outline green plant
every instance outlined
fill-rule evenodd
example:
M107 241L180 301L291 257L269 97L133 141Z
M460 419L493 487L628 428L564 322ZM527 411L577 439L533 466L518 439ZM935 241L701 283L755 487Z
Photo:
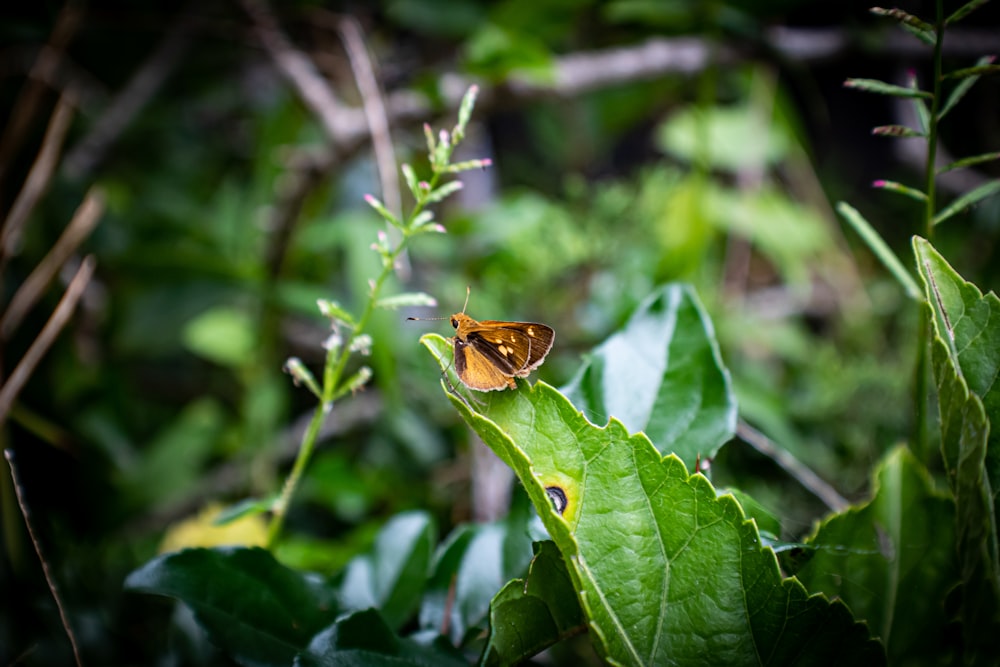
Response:
M427 207L444 199L461 188L461 181L440 182L443 176L488 166L489 160L472 160L451 164L451 157L455 148L462 140L471 115L478 89L473 86L465 96L460 107L458 121L451 132L442 131L439 138L435 138L429 126L424 126L432 175L428 181L419 181L412 167L404 163L402 170L414 203L408 215L401 219L386 208L384 204L370 194L365 199L400 236L395 241L386 232L380 232L372 248L380 256L382 269L376 278L370 281L370 293L361 314L356 318L334 301L321 300L318 307L330 321L333 332L324 345L327 349L321 384L317 382L309 370L296 359L290 359L286 367L298 382L302 382L320 401L302 441L292 469L278 498L266 506L272 513L268 534L268 544L272 546L279 535L289 506L314 450L322 423L336 401L364 386L371 377L371 369L364 364L349 377L344 377L348 359L354 354L369 355L372 342L366 328L376 308L396 309L407 306L436 305L436 300L424 293L405 293L381 298L381 291L388 278L397 270L397 262L414 237L428 233L445 231Z
M398 514L386 523L371 548L331 579L291 570L262 549L196 549L161 556L131 574L127 587L184 600L215 644L243 664L325 664L354 660L366 664L465 664L477 654L481 664L514 664L586 631L599 657L614 664L877 664L908 661L924 664L987 661L995 654L1000 594L995 503L991 493L1000 449L991 426L1000 414L1000 396L992 380L1000 370L1000 301L961 278L925 240L914 240L918 280L855 210L843 203L840 209L927 315L923 349L936 379L936 394L917 386L918 406L938 401L948 492L941 492L919 453L925 436L914 436L915 446L893 448L873 469L871 497L827 517L801 542L781 542L781 521L741 489L716 489L701 468L737 431L736 400L711 321L691 287L674 283L652 290L623 328L596 349L562 392L542 382L507 392L468 393L453 376L448 342L434 334L421 339L448 377L441 390L464 420L516 472L521 486L506 520L457 527L440 544L434 519L423 510ZM428 302L422 293L380 299L378 295L410 237L435 228L424 206L451 193L457 185L438 185L438 176L482 163L447 164L473 99L467 97L455 131L438 141L427 131L434 177L423 185L407 166L403 172L417 205L402 222L375 200L368 201L403 237L396 243L381 235L375 246L383 266L360 317L329 301L321 306L335 328L320 383L294 359L287 368L321 400L280 499L247 505L235 513L271 509L270 540L274 544L315 445L319 422L330 404L368 379L365 367L346 377L349 354L367 348L366 327L376 307ZM933 27L898 11L886 12L935 44L936 75L933 92L856 79L852 86L913 98L923 109L921 134L929 139L928 166L933 164L937 125L978 76L994 69L986 61L958 76L962 82L941 104L941 31L977 5L975 1ZM878 186L923 200L928 229L997 189L983 188L938 211L931 167L924 193L883 181ZM911 130L889 128L881 133L906 137ZM788 247L774 239L775 253Z
M914 393L917 429L911 445L918 459L903 451L889 458L875 475L877 488L895 487L896 503L883 503L878 492L871 503L848 516L828 520L818 527L812 543L818 547L820 561L799 575L831 594L841 595L857 610L864 609L890 647L890 656L901 659L929 659L935 647L954 641L940 630L946 621L956 621L961 640L955 642L965 664L991 663L1000 649L1000 555L995 487L1000 469L1000 442L991 426L1000 415L996 382L1000 331L992 319L1000 310L1000 302L992 292L985 295L951 268L930 243L937 225L1000 191L1000 180L993 179L940 208L935 180L944 171L1000 160L1000 152L987 152L938 166L936 161L941 123L982 75L1000 72L992 56L981 58L974 66L945 73L941 49L945 31L985 2L971 0L946 17L942 0L937 1L933 24L899 9L874 8L871 12L893 18L906 30L933 48L933 73L929 91L920 88L913 74L905 87L870 79L848 79L847 86L879 94L912 99L919 127L892 125L876 127L873 133L890 137L918 137L927 141L923 190L884 179L873 185L923 203L923 238L913 237L913 259L924 288L919 288L910 271L859 212L842 201L837 208L913 300L918 301L921 315ZM899 624L876 608L877 591L892 580L901 595L912 589L902 583L909 576L921 582L921 600L912 600L909 609L921 609L922 624ZM939 496L919 459L928 456L928 406L935 404L949 495ZM869 541L885 536L876 531L891 525L892 539L881 546L881 558L870 554L823 554L822 545L833 546L838 536L866 531ZM861 573L857 580L833 585L824 579L823 569L839 567ZM935 545L924 553L885 552L885 547L910 541ZM933 536L919 536L920 524L934 526ZM878 581L870 587L856 586L872 575ZM897 530L904 522L914 531L906 535ZM885 591L886 598L900 600L895 591ZM944 550L953 543L957 557ZM913 516L925 512L922 522ZM946 606L955 616L943 614Z

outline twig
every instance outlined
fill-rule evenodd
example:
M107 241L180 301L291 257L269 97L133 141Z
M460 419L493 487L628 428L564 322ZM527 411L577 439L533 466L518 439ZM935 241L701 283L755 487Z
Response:
M653 38L637 45L623 48L580 52L555 58L553 62L553 79L556 83L548 86L521 80L503 86L503 96L481 82L480 108L484 109L501 102L507 104L555 95L570 96L597 89L623 85L633 80L650 79L672 74L695 74L711 62L728 63L740 56L734 49L726 48L710 49L706 41L689 38ZM789 61L799 64L824 61L850 53L859 53L892 56L899 54L921 58L928 55L922 44L908 35L880 35L879 40L851 39L844 31L791 28L775 28L763 35L767 45ZM437 111L450 112L457 108L472 79L453 74L441 77L438 91L440 103L433 102L423 95L410 91L390 92L385 99L386 112L390 125L424 120ZM995 30L981 29L954 29L945 49L948 54L956 57L1000 51L1000 41ZM361 111L348 108L340 111L338 122L341 129L336 140L341 152L349 152L365 140L367 125Z
M774 461L805 488L814 494L832 510L836 512L844 511L849 505L848 501L831 486L786 451L777 447L774 442L742 420L737 425L737 436L756 450Z
M34 531L30 518L30 514L23 495L22 486L14 461L14 452L10 449L5 449L4 454L9 466L16 496L28 533L41 566L44 576L57 607L61 622L71 644L76 664L79 667L83 665L78 645L56 585L55 580L50 570L42 551L40 542Z
M339 147L344 138L349 135L349 131L343 124L341 114L342 106L331 89L306 55L294 47L282 31L264 0L242 0L242 5L255 24L256 30L261 43L272 58L280 71L296 88L306 104L317 117L334 146Z
M13 158L25 137L29 136L28 127L39 115L38 108L42 100L46 81L52 78L60 63L61 57L81 22L83 10L79 2L71 0L60 10L48 42L38 51L37 56L28 74L28 78L15 103L0 140L0 183L2 183L5 170L13 162Z
M139 112L153 97L176 67L192 42L195 23L183 15L175 19L156 49L135 72L127 84L117 95L85 137L78 142L66 155L65 168L70 177L79 178L92 171L103 161L110 148Z
M47 189L58 160L59 153L72 116L72 106L65 96L61 96L51 117L39 152L19 193L4 223L0 238L0 273L9 257L15 254L25 222L41 197Z
M397 216L402 216L402 208L397 163L391 137L389 124L381 90L358 23L353 18L345 17L339 22L338 27L363 103L363 107L372 141L382 187L382 198L388 209Z
M48 55L57 61L55 68L50 71L40 72L33 70L35 62L41 57L41 53L48 46L16 45L0 51L0 79L23 77L31 77L59 95L64 95L70 100L78 111L85 115L96 115L106 103L108 92L103 82L74 61L66 52Z
M287 203L275 217L277 234L269 252L268 266L273 275L279 272L285 250L302 202L319 181L309 177L325 174L334 163L334 152L340 149L346 137L362 139L372 135L384 198L392 211L401 214L401 200L395 158L389 135L389 125L373 69L358 28L348 21L340 22L339 27L364 103L364 128L359 132L349 132L341 120L352 110L345 108L307 55L295 47L283 32L266 4L260 0L243 0L243 6L255 24L260 42L268 52L278 69L295 88L305 103L319 120L333 147L315 161L321 169L304 173L285 198Z
M82 262L60 301L42 330L14 369L10 376L0 389L0 426L4 422L17 396L38 364L70 317L92 276L96 262L92 255L88 255Z
M533 80L515 78L507 83L506 87L519 96L548 95L571 96L627 81L637 81L655 78L667 73L694 74L702 71L717 53L719 62L724 63L735 59L735 53L730 49L713 49L707 41L696 38L676 38L672 39L652 39L635 46L574 53L560 57L555 63L552 83L538 83Z
M361 96L375 155L381 186L383 202L390 212L402 217L402 202L399 183L397 162L381 90L358 23L352 18L346 17L339 22L338 27ZM409 276L409 263L407 254L400 256L400 265L397 269L401 280L406 280Z
M64 231L46 255L25 280L14 295L5 311L0 317L0 339L9 339L11 334L17 327L28 310L37 302L47 285L70 256L89 235L96 225L104 209L103 198L97 189L92 188L88 193Z

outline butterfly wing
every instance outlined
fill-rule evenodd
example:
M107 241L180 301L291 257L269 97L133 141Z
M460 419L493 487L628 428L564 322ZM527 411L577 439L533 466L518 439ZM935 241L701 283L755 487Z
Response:
M480 323L484 330L472 332L488 342L495 352L491 357L500 364L504 370L515 376L525 377L542 363L550 350L554 341L554 330L546 325L538 323L522 322L485 321Z
M499 390L517 387L510 373L506 374L500 370L494 362L484 355L483 350L489 350L484 346L477 347L473 342L466 342L457 337L453 339L454 351L454 360L456 372L462 383L473 389L481 391Z
M554 341L554 330L550 327L546 325L537 323L523 323L525 327L524 331L530 338L532 342L530 352L525 371L530 371L540 366L546 357L552 346Z

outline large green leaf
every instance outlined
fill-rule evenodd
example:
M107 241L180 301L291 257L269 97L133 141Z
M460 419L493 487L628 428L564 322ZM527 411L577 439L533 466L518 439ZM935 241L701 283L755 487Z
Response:
M948 630L943 601L958 577L954 546L954 504L935 490L926 470L905 447L898 447L887 456L875 471L872 500L826 519L807 541L814 549L813 557L795 574L806 587L843 600L858 617L866 620L874 633L882 639L893 664L944 664L953 652L947 638Z
M332 621L337 612L333 590L319 577L293 571L278 563L268 551L258 548L219 548L215 549L189 549L156 558L130 574L125 581L126 589L173 597L189 606L213 642L243 665L290 664L298 652L306 648L314 635Z
M711 323L691 288L678 283L663 287L644 301L622 331L613 335L592 353L563 392L593 423L602 424L613 416L631 431L643 431L661 453L674 453L692 468L697 457L711 457L735 432L737 414L735 397L728 372L723 365Z
M377 610L360 611L341 619L317 635L305 651L296 658L294 667L399 667L403 665L414 667L461 667L469 664L446 642L438 640L425 645L410 639L403 639L394 634Z
M615 417L603 429L588 422L566 397L541 381L529 388L522 380L516 390L475 395L470 401L449 392L448 396L465 420L496 453L515 470L567 564L598 651L611 663L626 665L884 664L884 652L842 604L819 595L810 596L797 580L781 578L773 551L762 547L757 531L731 496L719 496L702 474L690 475L676 455L662 456L644 434L631 435ZM444 338L430 333L421 339L445 369L449 367L450 347ZM550 498L556 499L562 511L556 511Z
M570 576L554 542L546 541L535 544L536 551L526 579L513 579L497 593L490 604L490 634L480 664L485 666L518 664L542 650L580 630L586 622L575 593Z
M378 608L391 628L397 629L410 618L417 606L427 580L436 533L432 518L426 512L414 511L397 514L383 527L376 538L372 552L355 558L346 567L341 588L341 600L344 606L351 609Z
M1000 653L1000 557L998 553L997 499L996 490L1000 475L1000 434L991 431L990 422L1000 416L1000 302L993 292L984 296L976 286L963 280L926 240L915 236L914 249L932 317L931 359L937 388L942 436L942 452L951 488L955 496L957 543L962 583L961 610L967 661L990 660Z

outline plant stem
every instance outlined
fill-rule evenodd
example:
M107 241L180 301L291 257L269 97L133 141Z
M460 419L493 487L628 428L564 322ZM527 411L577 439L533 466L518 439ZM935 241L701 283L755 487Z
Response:
M925 206L925 236L929 241L933 239L936 205L936 172L935 168L938 136L939 113L941 108L942 78L942 46L944 35L944 23L943 0L936 0L935 35L933 58L933 69L932 94L927 143L925 192L927 196ZM921 302L919 318L917 350L914 373L914 392L916 428L916 451L927 461L929 442L928 408L929 404L928 390L930 330L930 323L926 307Z
M936 172L935 168L938 137L939 112L941 108L942 76L942 46L944 35L944 23L943 0L936 0L935 39L933 57L933 69L932 94L927 143L925 190L927 196L925 206L925 236L930 241L933 236L934 218L936 210L936 184L935 180Z
M324 369L322 396L304 435L292 469L273 508L272 518L268 527L267 548L272 548L280 534L287 512L300 480L315 449L320 429L326 416L331 412L354 341L364 332L374 312L382 286L394 270L396 261L405 249L411 236L410 226L426 205L426 199L420 196L402 228L402 238L389 256L373 285L364 310L347 339L339 348L331 347L327 354ZM442 172L435 171L430 179L428 191L434 190Z

